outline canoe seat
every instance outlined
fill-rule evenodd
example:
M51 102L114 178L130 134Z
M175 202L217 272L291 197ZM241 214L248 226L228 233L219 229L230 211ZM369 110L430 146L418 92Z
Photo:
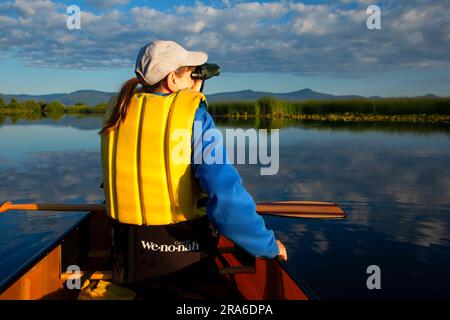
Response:
M106 270L104 271L100 271L90 272L82 271L78 273L63 273L60 275L60 279L64 281L70 280L81 279L85 278L89 280L111 280L112 278L112 271L110 270Z
M235 246L222 246L217 248L219 253L217 258L221 265L218 272L222 275L238 274L245 273L256 273L256 259L252 256L239 247ZM229 260L232 259L233 261L233 266L230 266ZM225 254L229 258L225 260Z

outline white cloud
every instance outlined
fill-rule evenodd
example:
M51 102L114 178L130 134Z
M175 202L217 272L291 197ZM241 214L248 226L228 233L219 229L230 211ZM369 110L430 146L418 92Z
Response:
M94 7L103 8L108 8L120 5L124 5L128 4L131 0L85 0L86 4L87 4Z
M16 24L18 22L15 19L7 16L0 16L0 25L3 29L3 27L12 26Z
M222 4L226 7L230 7L231 5L230 0L222 0Z
M340 2L347 4L352 3L356 3L368 5L376 4L377 1L373 0L340 0Z
M82 30L67 30L65 23L67 17L65 13L66 5L52 1L30 1L19 0L0 3L0 53L15 52L26 64L43 66L85 68L111 68L132 66L139 48L153 39L172 39L192 50L206 50L211 60L222 65L223 70L242 72L254 71L265 72L273 71L306 74L361 74L396 68L425 68L450 66L448 55L450 51L448 17L450 13L450 7L440 3L431 4L420 0L412 0L400 5L393 1L386 0L380 4L382 11L382 30L371 31L366 28L366 1L336 1L320 5L297 3L291 1L236 3L227 0L218 7L197 2L191 6L179 5L163 12L150 7L134 7L130 10L104 9L100 15L82 8ZM91 5L102 6L107 1L90 1ZM125 4L130 1L109 1L111 5Z

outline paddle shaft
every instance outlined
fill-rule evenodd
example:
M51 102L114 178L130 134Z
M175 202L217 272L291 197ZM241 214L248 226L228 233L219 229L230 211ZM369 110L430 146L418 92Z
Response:
M255 210L262 215L268 215L288 217L299 218L332 219L342 219L346 217L345 211L336 204L327 202L297 201L284 201L280 202L258 203ZM5 202L0 207L0 213L9 210L43 211L70 211L74 212L79 211L105 211L105 206L102 204L50 204L46 203L26 204L13 204L10 202Z

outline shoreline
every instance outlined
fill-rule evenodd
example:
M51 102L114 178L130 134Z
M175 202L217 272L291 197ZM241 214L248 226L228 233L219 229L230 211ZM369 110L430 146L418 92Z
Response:
M212 118L223 120L247 120L251 121L258 120L288 120L342 122L376 122L413 123L450 124L450 115L434 114L397 114L389 115L365 113L350 113L352 112L340 113L310 114L295 114L261 115L257 116L246 112L242 113L218 114L211 112ZM0 110L0 121L7 117L17 121L21 119L28 120L51 119L58 119L65 115L82 116L97 116L105 114L102 112L91 110L83 112L67 112L49 115L44 115L37 113L25 111L11 110Z
M219 119L242 120L253 120L257 119L262 120L303 120L335 122L391 122L414 123L446 123L450 124L450 115L429 114L389 115L355 113L347 113L339 114L335 113L325 114L308 114L286 115L268 115L256 117L245 113L241 114L237 113L228 115L214 115L212 112L212 116Z
M287 101L278 100L267 95L255 101L239 101L217 102L208 103L208 111L216 119L266 121L278 120L344 122L373 122L450 124L450 97L434 98L388 98L375 100L371 99L329 100ZM47 103L30 100L19 102L14 100L7 105L0 103L0 121L7 116L13 119L27 119L31 120L45 118L58 119L65 115L84 116L105 114L107 107L107 103L100 103L94 106L77 103L72 106L66 106L57 101Z

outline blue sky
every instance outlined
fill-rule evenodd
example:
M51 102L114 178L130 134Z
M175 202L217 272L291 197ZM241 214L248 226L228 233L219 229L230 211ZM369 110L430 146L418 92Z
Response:
M207 51L210 62L218 63L222 70L222 75L207 82L205 93L243 90L247 89L277 92L287 92L307 88L327 93L393 96L410 96L432 93L443 96L450 96L450 1L394 0L270 1L244 1L100 0L68 1L35 0L0 1L0 93L48 94L88 89L117 92L123 82L134 75L134 60L141 46L155 39L172 39L188 49ZM365 26L369 14L365 11L369 4L377 4L381 9L381 30L370 30ZM66 28L67 6L77 4L82 12L80 30L70 30Z

